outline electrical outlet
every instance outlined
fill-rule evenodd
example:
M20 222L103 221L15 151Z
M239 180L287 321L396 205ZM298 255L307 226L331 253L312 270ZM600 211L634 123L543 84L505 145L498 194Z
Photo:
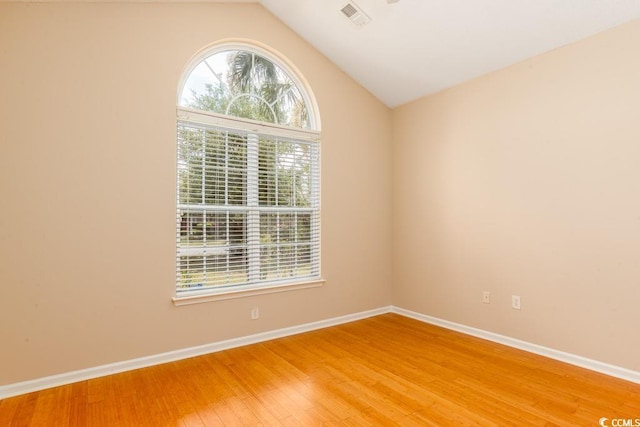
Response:
M259 308L257 307L253 307L251 310L251 319L254 320L255 320L259 318Z
M521 300L520 296L514 295L512 295L512 308L515 309L520 310L521 308Z
M489 304L490 302L490 292L488 291L483 291L482 296L482 302L485 304Z

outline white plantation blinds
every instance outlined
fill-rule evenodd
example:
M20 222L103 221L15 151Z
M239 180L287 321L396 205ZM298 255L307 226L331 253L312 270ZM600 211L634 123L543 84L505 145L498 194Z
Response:
M271 125L179 108L177 134L177 294L242 285L258 285L320 278L319 148L317 132Z

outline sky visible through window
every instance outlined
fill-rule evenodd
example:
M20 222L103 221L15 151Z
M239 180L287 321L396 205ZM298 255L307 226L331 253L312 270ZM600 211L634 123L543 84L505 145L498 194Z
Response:
M194 102L194 94L203 96L207 93L206 85L216 82L218 78L225 80L228 72L228 58L232 52L226 51L208 57L203 61L192 71L183 88L180 101L180 105L184 106L188 106ZM214 73L218 75L217 78Z

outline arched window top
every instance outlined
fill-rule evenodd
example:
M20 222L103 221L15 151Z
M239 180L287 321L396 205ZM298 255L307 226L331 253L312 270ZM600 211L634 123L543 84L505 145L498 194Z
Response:
M237 45L224 45L208 50L197 58L183 81L178 100L179 106L236 117L304 129L314 130L318 128L311 99L297 75L285 64L266 51L252 46Z

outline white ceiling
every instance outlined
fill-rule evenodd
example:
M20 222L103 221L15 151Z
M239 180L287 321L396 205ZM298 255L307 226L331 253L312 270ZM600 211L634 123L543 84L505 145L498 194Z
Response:
M640 0L400 0L395 4L387 4L386 0L354 0L373 20L359 30L339 11L350 0L259 0L264 6L387 105L393 107L575 41L625 22L640 18Z

